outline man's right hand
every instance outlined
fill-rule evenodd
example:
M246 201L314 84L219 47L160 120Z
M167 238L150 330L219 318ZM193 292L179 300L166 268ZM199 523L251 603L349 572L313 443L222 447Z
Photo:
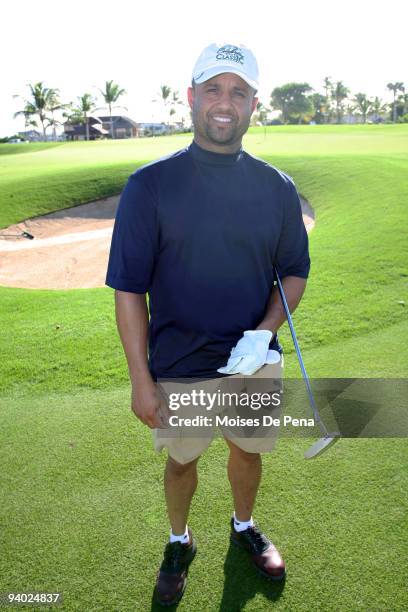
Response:
M164 428L168 423L169 408L166 400L158 385L152 379L141 382L134 383L132 387L131 408L137 418L151 428Z

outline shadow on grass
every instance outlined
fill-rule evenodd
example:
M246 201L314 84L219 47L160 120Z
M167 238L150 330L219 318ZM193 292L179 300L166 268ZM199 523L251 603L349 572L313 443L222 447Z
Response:
M224 564L224 570L225 578L223 591L221 601L218 608L219 612L238 612L243 609L248 601L254 598L256 594L261 593L268 601L273 602L279 599L285 586L285 580L279 581L275 581L269 580L258 573L254 567L247 553L230 544ZM151 612L158 612L163 609L172 610L176 610L180 602L171 606L163 607L156 603L153 593L151 604ZM211 609L217 610L217 603L214 601ZM194 586L187 584L187 588L194 588Z
M282 593L285 585L285 580L279 581L275 581L269 580L258 573L254 567L250 558L246 552L230 544L224 564L224 568L225 580L223 593L219 608L219 612L237 612L245 607L245 604L254 597L257 593L261 593L265 598L272 602L278 600Z

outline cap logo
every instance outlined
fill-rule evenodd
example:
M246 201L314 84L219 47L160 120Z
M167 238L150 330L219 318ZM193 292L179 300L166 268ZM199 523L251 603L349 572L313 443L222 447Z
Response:
M216 60L228 60L233 61L240 64L244 64L244 56L240 50L237 46L229 45L225 45L218 49L216 56Z

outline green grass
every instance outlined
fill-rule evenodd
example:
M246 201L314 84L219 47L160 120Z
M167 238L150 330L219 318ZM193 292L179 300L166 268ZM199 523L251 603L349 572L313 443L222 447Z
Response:
M151 447L150 434L130 413L128 389L119 388L107 391L79 391L70 394L58 393L32 399L27 395L11 395L2 412L2 515L6 521L0 562L1 590L62 590L65 610L117 610L124 611L149 610L157 567L168 532L161 481L164 453L157 457ZM298 611L405 610L408 603L403 567L405 529L403 507L408 482L405 440L344 440L319 460L307 462L301 456L308 443L300 440L281 440L275 453L264 458L264 475L256 514L261 524L279 546L288 564L288 578L284 590L258 577L242 553L228 547L229 516L232 508L225 468L228 453L222 441L217 439L199 463L200 483L193 505L190 523L198 542L198 554L189 574L189 585L179 610L193 611L268 610Z
M117 141L58 143L45 143L52 146L24 145L14 145L24 147L25 155L7 155L7 149L10 145L0 145L0 228L29 217L34 216L116 194L121 191L127 178L137 167L150 160L183 147L191 140L191 136L185 135L170 138L136 139Z
M66 610L149 610L155 574L168 531L161 481L164 455L154 455L149 432L130 414L126 364L115 327L112 291L107 288L65 291L36 291L1 287L0 291L1 353L4 357L0 367L2 525L2 555L0 559L0 590L59 589L64 592ZM225 470L227 450L218 439L200 461L201 480L190 520L199 544L199 554L191 569L189 585L179 610L199 611L270 610L406 610L408 603L405 585L406 530L403 511L407 487L406 440L343 440L327 454L312 463L301 459L308 440L282 439L275 454L264 458L264 475L255 516L281 549L288 564L288 580L283 590L258 578L240 554L228 551L228 520L231 507ZM316 377L407 377L408 367L408 280L407 263L408 126L294 126L252 130L246 138L246 148L289 173L316 210L316 226L310 237L312 269L307 291L294 317L309 374ZM25 154L4 153L4 145L0 146L0 226L29 216L119 192L129 173L138 165L187 145L191 137L187 136L122 142L58 144L55 148L24 145ZM286 376L300 375L287 327L280 334L285 350Z
M397 155L401 154L406 155L408 150L408 131L406 125L331 125L317 125L313 126L271 126L265 130L258 128L249 129L250 150L253 146L261 155L273 153L293 155L307 155L312 154L321 156L330 155L370 155L375 154L382 157L388 154Z
M120 192L128 175L144 162L172 152L189 144L192 135L187 134L175 136L145 139L132 139L120 141L53 143L39 143L24 145L0 145L0 228L28 217L87 202L93 199L106 197ZM280 156L306 158L310 155L325 156L349 156L376 155L383 158L387 155L406 156L408 149L408 130L406 125L366 126L301 126L269 127L266 131L252 127L245 139L245 146L249 151L262 156L276 156L276 162L280 161ZM26 153L19 156L13 153Z
M57 143L51 142L38 143L16 144L0 144L0 155L7 155L21 154L32 153L47 149L51 149L62 145L63 143L55 142Z
M0 393L6 394L17 389L33 396L49 392L69 392L79 388L105 389L124 384L128 378L124 357L115 326L112 290L106 289L63 291L36 291L1 288L0 295L2 306L2 333L0 344L2 354L8 356L1 365ZM299 310L303 316L296 315L296 325L309 375L316 377L406 377L408 370L408 354L406 350L408 333L404 307L397 305L397 316L389 316L396 321L383 330L372 324L371 329L338 341L344 324L330 325L325 336L325 343L313 342L320 329L319 319L324 317L324 305L313 310L306 301ZM285 371L288 376L297 376L299 371L288 330L284 328L280 335L286 357Z

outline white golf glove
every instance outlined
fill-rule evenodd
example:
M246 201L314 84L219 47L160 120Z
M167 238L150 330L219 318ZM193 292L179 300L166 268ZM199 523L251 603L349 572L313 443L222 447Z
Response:
M252 375L265 364L272 364L280 362L280 355L278 351L273 350L269 350L269 344L273 335L271 331L267 330L250 330L244 332L243 336L231 351L229 359L226 366L219 368L217 371L224 374L235 374Z

